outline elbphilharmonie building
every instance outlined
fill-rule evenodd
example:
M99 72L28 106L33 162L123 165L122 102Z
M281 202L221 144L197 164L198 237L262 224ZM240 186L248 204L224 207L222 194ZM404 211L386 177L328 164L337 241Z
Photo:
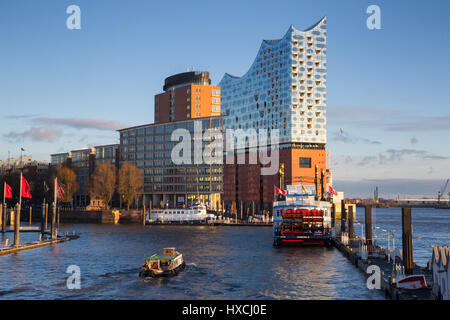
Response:
M255 59L247 72L241 78L226 73L219 84L222 91L222 113L225 117L223 127L230 129L279 129L280 162L286 168L282 178L279 174L261 177L255 165L224 165L224 190L223 199L229 205L234 205L246 212L245 207L258 205L259 207L270 208L273 197L273 185L285 184L314 184L316 166L322 172L326 171L326 123L327 53L326 49L327 33L326 16L311 27L304 30L300 30L291 25L283 37L277 40L263 40ZM259 188L255 188L252 184L259 184Z
M280 40L264 40L252 65L245 75L239 78L226 73L219 85L222 89L222 111L227 117L223 126L233 129L242 128L276 128L280 129L280 142L302 145L319 144L326 144L326 18L324 18L310 28L302 31L292 26Z

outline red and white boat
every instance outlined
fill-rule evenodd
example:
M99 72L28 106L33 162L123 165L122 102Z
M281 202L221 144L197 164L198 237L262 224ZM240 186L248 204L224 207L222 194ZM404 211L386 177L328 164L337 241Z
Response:
M424 288L427 286L425 276L423 275L412 275L410 276L405 276L398 280L397 285L398 288L407 289L413 289L411 290L417 289Z

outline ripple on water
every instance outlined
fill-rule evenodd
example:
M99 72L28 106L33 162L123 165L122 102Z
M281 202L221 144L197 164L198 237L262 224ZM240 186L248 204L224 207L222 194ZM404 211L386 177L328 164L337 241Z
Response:
M82 237L74 241L0 257L0 267L1 299L225 299L384 299L384 295L377 291L368 291L365 277L334 248L273 248L271 228L233 227L161 226L76 224L62 224L60 230L70 232L74 230L82 233ZM449 210L421 211L413 209L414 235L422 238L414 240L414 256L417 261L426 262L431 256L430 246L436 242L443 244L447 241L450 228L450 214ZM182 253L187 264L185 270L174 277L141 279L137 275L144 259L168 246L174 246ZM376 226L401 230L401 220L400 209L376 209ZM66 286L67 277L66 268L73 263L81 268L81 290L68 290ZM400 233L396 233L396 246L401 245ZM31 234L25 234L22 241L33 240ZM363 220L363 212L358 208L358 219Z

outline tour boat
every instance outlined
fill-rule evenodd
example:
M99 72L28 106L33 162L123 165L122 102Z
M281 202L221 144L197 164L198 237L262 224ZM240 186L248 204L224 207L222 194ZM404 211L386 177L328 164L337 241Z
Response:
M207 220L216 218L215 216L207 213L206 207L202 204L196 204L189 208L181 209L164 209L152 210L150 220L158 222L177 222L181 223L186 222L204 222Z
M156 254L152 255L149 259L145 259L145 261L139 274L140 277L152 277L174 275L178 274L179 271L185 268L185 263L181 254L173 248L164 248L162 254Z
M307 190L304 186L289 185L282 199L277 199L273 204L273 237L275 246L288 245L330 245L332 236L331 217L331 203L327 201L320 201L315 199L315 191L311 189Z

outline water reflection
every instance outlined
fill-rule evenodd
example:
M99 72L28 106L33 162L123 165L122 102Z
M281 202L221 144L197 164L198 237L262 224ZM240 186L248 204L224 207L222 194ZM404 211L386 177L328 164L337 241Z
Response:
M263 227L154 226L127 225L61 224L61 232L76 230L82 234L80 239L74 241L0 257L0 282L4 290L0 295L4 299L191 299L384 299L384 294L367 290L364 276L335 249L319 247L303 248L273 248L272 243L272 229ZM187 266L178 276L143 280L137 277L144 258L169 246L173 246L183 253ZM81 290L68 290L65 285L68 275L65 270L71 263L81 267Z

